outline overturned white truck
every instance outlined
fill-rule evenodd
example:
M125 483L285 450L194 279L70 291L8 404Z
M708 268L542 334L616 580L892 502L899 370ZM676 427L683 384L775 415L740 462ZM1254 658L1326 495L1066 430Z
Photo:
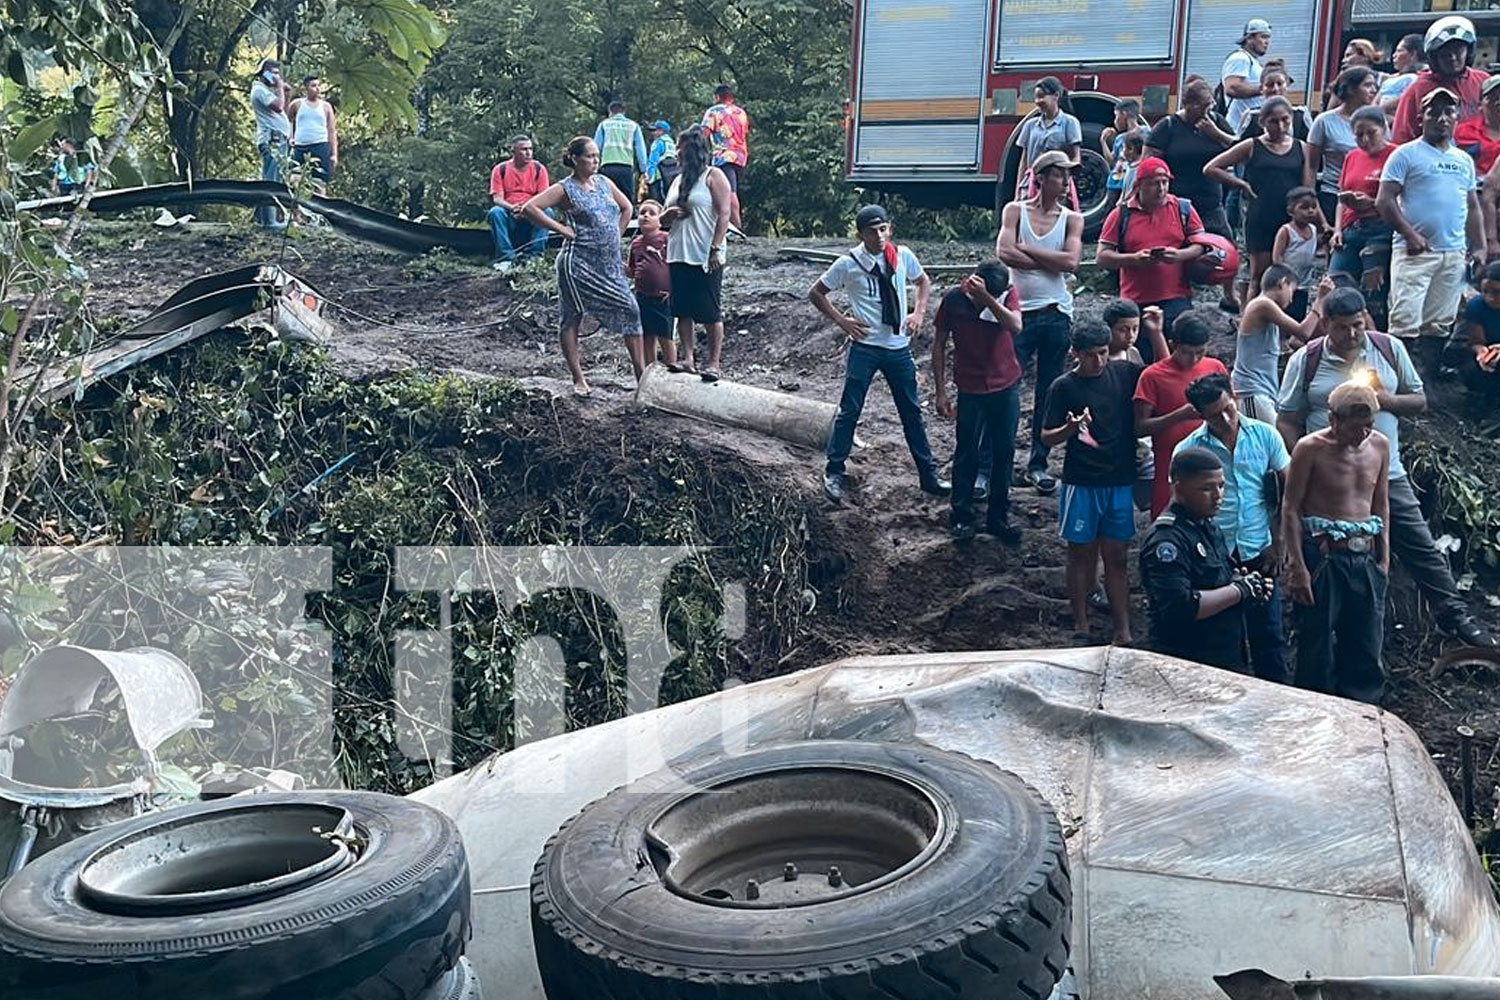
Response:
M1223 995L1213 977L1255 968L1277 977L1464 976L1462 995L1433 977L1409 980L1425 996L1499 996L1500 942L1500 913L1466 827L1424 747L1406 724L1385 712L1139 651L1095 649L855 658L521 747L417 794L458 821L473 868L474 961L481 981L511 1000L629 997L852 997L953 998L1045 995L1068 965L1057 989L1093 1000L1202 1000ZM1007 896L976 912L975 886L1001 886ZM1071 926L1048 931L1062 896L1071 896ZM1007 950L1035 954L1030 973Z

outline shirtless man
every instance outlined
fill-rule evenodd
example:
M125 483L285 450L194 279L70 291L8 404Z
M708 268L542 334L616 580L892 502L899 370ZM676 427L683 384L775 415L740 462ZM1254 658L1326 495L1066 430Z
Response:
M1282 513L1288 588L1296 605L1298 640L1296 686L1377 704L1384 692L1385 678L1382 664L1383 620L1389 569L1389 440L1372 428L1380 405L1375 389L1353 380L1336 387L1328 398L1329 426L1300 439L1293 450Z

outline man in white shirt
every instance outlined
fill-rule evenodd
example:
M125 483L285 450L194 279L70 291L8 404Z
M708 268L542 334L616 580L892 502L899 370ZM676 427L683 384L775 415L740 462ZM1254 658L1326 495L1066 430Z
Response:
M916 465L922 491L937 496L947 496L951 485L940 477L931 452L920 407L915 364L910 348L910 337L921 328L930 296L931 281L912 252L890 241L890 220L883 206L866 205L855 216L860 244L834 262L809 292L809 300L847 336L849 343L842 399L828 448L824 482L825 492L835 504L843 498L845 465L868 390L877 372L884 375L893 395L909 450ZM851 313L840 312L829 300L829 292L841 289L850 301ZM917 285L915 308L907 310L907 282Z
M1251 17L1246 24L1238 47L1224 62L1221 72L1221 82L1227 103L1227 117L1232 133L1237 135L1247 114L1262 105L1264 98L1261 92L1261 77L1264 58L1268 51L1271 39L1271 26L1265 19Z

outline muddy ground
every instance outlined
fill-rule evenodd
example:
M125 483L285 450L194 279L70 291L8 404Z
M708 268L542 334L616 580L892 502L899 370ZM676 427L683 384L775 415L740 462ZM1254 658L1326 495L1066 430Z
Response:
M557 313L550 270L543 266L502 278L482 263L443 257L411 258L314 230L286 240L214 223L164 231L140 224L98 222L87 229L79 250L92 281L90 303L111 324L138 320L179 285L199 275L255 261L278 261L328 294L340 332L331 350L336 364L354 376L418 368L510 376L556 398L560 419L627 441L642 434L703 443L703 454L753 463L776 487L821 498L821 456L779 442L632 408L633 379L620 340L598 332L583 337L585 364L596 392L585 402L573 399L555 335ZM746 673L769 676L849 654L1053 646L1066 642L1072 630L1062 580L1063 550L1055 529L1055 499L1024 488L1013 490L1013 516L1025 540L1015 549L982 542L960 552L946 534L947 502L921 495L889 393L878 383L871 392L849 469L849 496L839 509L822 502L812 529L824 568L818 607L802 643L779 663L752 665ZM839 250L843 243L754 240L734 245L726 278L725 377L824 400L838 400L843 357L829 326L805 299L822 265L778 259L777 248L789 245ZM1500 691L1487 670L1457 669L1432 678L1428 669L1444 649L1398 568L1390 656L1395 685L1387 706L1417 729L1455 787L1458 771L1457 726L1476 730L1481 803L1500 782ZM1457 438L1456 385L1430 387L1433 411L1414 422L1411 437ZM974 262L989 253L985 245L912 242L926 264ZM923 375L933 450L946 465L953 452L953 424L932 414L930 378ZM1228 316L1213 352L1228 362L1233 354ZM1082 294L1079 315L1097 314L1104 294ZM1475 613L1491 628L1500 628L1495 610L1476 599ZM1137 602L1133 615L1138 641L1146 635L1145 609ZM930 324L915 347L920 357L930 346ZM954 279L939 279L931 309ZM1107 638L1107 619L1094 622L1094 636ZM1024 393L1023 434L1030 412L1030 387Z

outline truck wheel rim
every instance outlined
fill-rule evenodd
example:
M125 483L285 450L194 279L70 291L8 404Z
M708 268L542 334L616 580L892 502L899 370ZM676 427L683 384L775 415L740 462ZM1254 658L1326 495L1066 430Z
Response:
M873 768L829 765L780 769L733 779L687 794L663 810L645 831L646 851L667 889L680 896L720 907L776 909L811 905L878 891L929 863L951 832L937 793L904 775L888 774Z
M351 814L339 806L299 803L269 804L255 803L242 808L192 816L176 822L168 820L121 837L94 852L79 870L79 893L88 905L100 911L124 915L163 916L199 913L254 903L290 893L324 880L352 865L357 858L353 845L356 834Z

